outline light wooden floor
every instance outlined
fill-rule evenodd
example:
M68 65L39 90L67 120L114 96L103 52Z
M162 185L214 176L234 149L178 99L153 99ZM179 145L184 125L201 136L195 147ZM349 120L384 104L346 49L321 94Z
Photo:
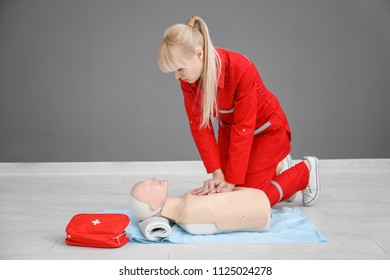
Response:
M55 259L65 260L72 259L140 259L239 259L298 260L302 259L343 260L390 259L390 159L366 159L362 160L320 160L320 173L322 185L322 194L316 206L307 208L300 205L300 196L292 203L285 202L280 205L300 208L304 215L311 219L328 240L328 244L304 244L282 245L278 244L256 245L215 245L151 244L128 244L118 249L104 249L73 247L64 244L65 226L73 215L82 212L96 212L112 209L127 209L127 193L135 182L154 176L160 179L168 179L170 183L170 195L180 195L186 191L198 186L207 177L200 162L116 162L94 163L0 163L0 259L20 260L38 259L42 260Z

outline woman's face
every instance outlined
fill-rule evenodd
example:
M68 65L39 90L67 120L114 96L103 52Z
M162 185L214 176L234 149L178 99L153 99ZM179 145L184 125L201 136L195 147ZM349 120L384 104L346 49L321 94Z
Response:
M175 78L183 81L189 83L193 83L197 81L200 77L203 69L203 52L201 48L197 48L195 51L194 55L189 58L180 57L176 57L177 65L181 65L180 68L175 71Z

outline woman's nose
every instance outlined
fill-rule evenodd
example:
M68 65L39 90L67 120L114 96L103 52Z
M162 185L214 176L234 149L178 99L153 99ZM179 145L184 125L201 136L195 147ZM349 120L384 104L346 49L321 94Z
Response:
M180 78L181 76L179 72L177 71L175 71L175 78L176 80Z

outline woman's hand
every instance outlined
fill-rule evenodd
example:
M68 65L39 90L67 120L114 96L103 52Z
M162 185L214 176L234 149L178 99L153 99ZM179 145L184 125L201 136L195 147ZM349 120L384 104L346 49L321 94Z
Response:
M224 175L221 169L218 169L212 173L213 177L214 178L204 181L203 187L198 188L192 191L191 194L196 195L201 195L199 196L210 194L214 194L219 192L223 192L232 191L234 188L236 186L225 181L224 176Z
M220 192L229 192L234 190L235 186L236 185L227 182L226 183L225 187L221 188L216 187L218 188L215 190L219 193Z

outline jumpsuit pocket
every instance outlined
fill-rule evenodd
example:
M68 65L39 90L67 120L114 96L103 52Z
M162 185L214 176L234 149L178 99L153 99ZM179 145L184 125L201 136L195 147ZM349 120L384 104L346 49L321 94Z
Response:
M251 149L251 153L247 173L248 174L259 171L274 165L276 166L279 162L281 160L289 153L291 148L289 139L285 129L283 125L279 123L277 118L273 118L265 123L259 127L254 131L254 137Z
M267 121L267 122L254 130L254 135L256 135L262 132L267 129L267 128L271 126L271 122L269 121Z

